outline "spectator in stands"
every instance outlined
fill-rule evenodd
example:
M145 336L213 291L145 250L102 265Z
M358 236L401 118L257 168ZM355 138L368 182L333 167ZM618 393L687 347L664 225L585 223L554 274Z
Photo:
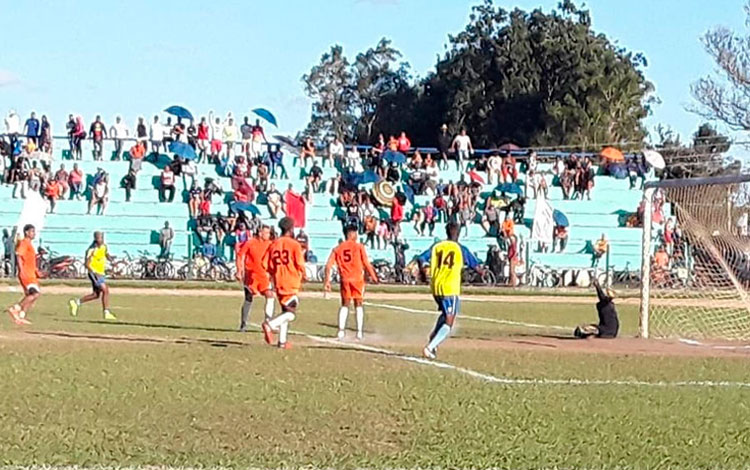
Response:
M26 192L29 186L30 169L28 161L25 156L17 156L15 162L11 170L12 175L11 180L14 185L12 196L13 198L17 198L20 189L20 195L22 199L26 199Z
M453 142L453 149L456 154L457 164L457 170L462 172L465 171L465 163L463 162L470 160L470 157L473 152L473 149L470 137L468 136L465 128L460 130L460 133L455 138Z
M568 232L568 228L557 224L554 228L553 237L553 245L552 250L557 252L557 247L559 244L559 252L562 253L565 249L567 245L569 235Z
M162 171L160 177L160 183L159 196L160 202L173 202L175 191L175 175L171 167L172 166L166 166ZM170 193L167 199L166 193Z
M490 157L487 163L487 180L488 184L498 184L502 182L503 159L497 152L493 152Z
M69 188L68 178L69 178L68 172L65 169L65 165L61 163L59 170L55 174L54 178L58 183L60 187L60 198L63 199L67 196Z
M481 225L485 232L489 236L497 236L500 232L500 212L496 206L485 201L485 206L483 211Z
M136 180L137 174L135 170L131 167L128 172L123 178L121 182L121 186L125 189L126 198L126 202L130 202L132 194L132 191L136 189Z
M315 163L315 145L313 141L309 136L304 141L299 158L302 163L303 167L307 168L308 159Z
M197 142L198 158L200 164L206 161L207 154L209 150L210 133L210 129L205 117L204 115L201 119L197 129Z
M501 172L502 182L514 183L518 178L518 171L516 165L516 160L509 151L505 151L502 161Z
M362 220L363 232L365 236L365 243L370 245L371 249L375 247L376 233L380 217L380 213L373 203L373 199L370 195L365 194L359 208L360 214L360 220Z
M392 236L397 238L401 232L400 224L404 220L405 214L404 203L405 205L406 199L402 193L397 193L393 199L390 214L390 221Z
M412 163L409 167L410 169L407 184L412 190L415 195L422 195L424 190L425 185L427 180L427 176L421 161L417 161Z
M267 204L270 216L272 219L276 219L282 207L282 197L281 193L277 190L274 183L271 183L268 191L266 195L267 197Z
M174 141L173 134L174 128L172 123L171 116L167 116L167 120L162 126L162 135L163 133L162 141L162 145L165 153L167 153L169 145Z
M567 200L571 199L573 192L575 177L575 171L568 168L565 168L559 178L559 180L563 196L563 199Z
M28 188L32 191L40 191L42 188L42 172L38 165L38 163L36 160L31 162L31 167L28 174Z
M508 239L515 235L515 224L512 217L510 213L506 213L506 215L500 230L500 234L503 238Z
M194 179L188 192L188 203L189 213L192 218L196 218L200 211L200 204L202 200L203 191L198 185Z
M81 116L77 116L76 119L72 138L75 158L78 160L82 160L82 142L86 136L86 131L84 125L83 119Z
M184 188L189 188L188 181L189 180L191 186L195 181L199 174L198 165L192 160L185 159L181 163L181 172L183 180L183 184Z
M652 259L652 280L658 284L663 282L669 278L669 268L670 260L666 248L662 243L658 248Z
M425 162L425 173L426 181L424 191L425 195L433 196L437 194L437 189L439 184L440 178L440 171L435 160L433 160L428 156Z
M190 120L189 124L186 131L187 140L188 144L192 147L193 150L197 150L197 128L195 125L193 120Z
M136 142L142 146L144 154L144 156L147 148L148 135L147 128L145 124L143 116L139 116L137 122L135 130Z
M164 136L164 132L162 124L159 121L159 117L155 115L153 119L153 122L150 127L150 137L152 148L152 153L158 156L162 145L162 141Z
M223 145L222 141L223 135L223 127L219 117L213 117L213 112L209 112L210 132L210 162L215 163L219 162L219 157L222 151Z
M592 259L592 268L597 267L601 258L607 253L609 248L609 244L606 238L606 234L602 232L601 238L595 243L594 248Z
M339 168L341 168L343 160L345 147L337 135L329 145L328 150L328 154L323 157L323 167L327 159L329 160L329 166Z
M438 152L436 156L436 160L439 168L443 169L447 169L449 156L453 145L453 140L448 130L447 124L442 124L437 140L438 144Z
M46 183L44 189L44 196L49 202L50 209L49 210L50 213L54 213L56 206L56 202L61 196L62 191L60 185L56 179L49 179Z
M558 179L561 178L566 168L565 162L564 161L562 157L558 156L555 161L553 165L552 170L553 173Z
M361 156L357 149L357 144L352 144L350 148L346 153L344 163L344 167L349 170L353 172L360 172L364 171L361 160Z
M107 132L105 124L101 121L101 117L97 115L94 122L91 125L89 131L90 137L93 142L93 154L94 160L102 160L103 152L103 139L107 137Z
M288 179L288 174L283 162L283 152L279 144L270 144L268 147L268 158L270 166L270 173L272 178Z
M410 139L407 137L406 132L402 131L397 141L397 148L396 150L404 154L408 153L412 146Z
M139 140L129 149L130 159L130 169L136 173L140 172L142 166L142 162L145 157L146 148L146 144L144 140Z
M398 165L394 161L388 165L388 167L385 175L385 179L389 182L393 184L400 182L401 178L401 171Z
M29 118L26 121L24 125L24 133L26 136L28 142L33 142L35 146L39 146L39 137L40 125L39 121L36 117L35 112L32 111Z
M82 196L83 188L83 180L84 176L82 171L79 168L77 163L74 163L73 168L69 176L70 197L71 199L75 196L76 200L81 200Z
M670 217L667 220L664 226L663 235L663 244L668 254L672 254L673 250L674 235L675 223L674 219Z
M313 192L318 192L322 178L323 172L322 168L319 166L317 162L314 162L312 167L307 174L307 184L311 186Z
M573 197L575 199L578 194L582 200L586 196L587 200L591 200L591 191L594 186L594 171L590 161L588 158L584 158L576 172L576 192Z
M508 285L511 287L515 287L518 283L516 269L520 260L520 256L518 242L518 238L514 235L509 237L507 245L507 253L509 265L509 274Z
M460 224L460 228L464 231L464 236L468 236L469 225L474 221L476 215L474 207L468 200L466 197L462 197L459 202L458 206L459 210L458 215Z
M69 118L66 124L66 130L68 138L69 144L70 156L71 160L76 158L75 153L75 149L74 138L76 127L76 121L73 114L69 114Z
M548 188L545 177L541 172L537 172L533 170L529 170L527 179L528 183L528 187L532 192L534 200L540 196L544 199L548 199Z
M42 115L41 120L40 137L40 142L39 147L43 152L51 154L52 152L52 144L53 142L51 125L46 116L47 115Z
M234 147L238 137L237 133L237 129L234 123L233 118L229 117L226 121L223 127L223 131L222 135L224 144L226 148L226 155L228 159L232 158L234 154Z
M241 139L241 152L249 159L255 158L251 153L252 132L253 126L249 123L249 119L246 115L243 120L243 123L240 127L239 131Z
M415 221L415 228L418 234L425 236L427 230L429 230L429 236L432 238L436 221L436 216L435 209L431 201L428 201L426 205L417 212L417 217Z
M129 131L127 126L122 120L121 116L116 116L115 122L110 130L110 135L114 140L115 149L115 153L114 160L120 160L122 157L124 145L124 139L129 138Z
M98 173L94 177L92 190L88 208L87 214L91 214L91 210L96 206L98 215L104 215L108 204L109 190L109 177L103 170L99 169Z
M165 221L164 226L159 232L159 243L161 250L158 258L168 259L170 257L170 253L172 242L174 238L174 232L170 225L168 221Z

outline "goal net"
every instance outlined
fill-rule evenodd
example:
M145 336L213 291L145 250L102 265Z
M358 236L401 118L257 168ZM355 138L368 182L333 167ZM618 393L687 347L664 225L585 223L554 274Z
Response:
M639 214L644 222L640 332L643 337L675 337L693 339L750 340L750 244L747 234L747 216L738 201L741 185L750 180L749 176L731 176L660 181L647 184Z

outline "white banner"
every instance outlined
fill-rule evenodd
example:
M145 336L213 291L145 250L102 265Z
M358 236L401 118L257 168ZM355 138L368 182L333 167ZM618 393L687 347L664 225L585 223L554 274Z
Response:
M48 205L47 201L43 199L39 193L35 191L27 191L27 195L16 226L17 238L23 238L23 227L27 224L31 224L35 226L37 240L39 239L44 226L45 218L47 211Z
M554 225L553 218L553 208L546 199L538 198L536 202L531 236L533 241L544 243L552 246Z

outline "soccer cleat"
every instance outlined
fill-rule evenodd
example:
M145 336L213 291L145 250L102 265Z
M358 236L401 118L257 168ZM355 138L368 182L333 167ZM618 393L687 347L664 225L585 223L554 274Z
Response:
M435 352L430 350L429 347L425 347L422 352L424 357L428 359L436 359L436 355Z
M241 327L240 325L239 332L243 333L247 332L247 327L244 325L242 325Z
M292 348L292 347L291 343L287 342L283 343L279 343L278 346L279 349L283 349L288 350Z
M112 314L109 310L104 310L103 315L104 320L110 320L115 321L117 320L116 316Z
M263 331L264 337L265 340L267 344L272 345L274 341L274 337L272 329L268 322L264 322L261 326Z
M30 325L31 323L30 321L24 318L24 312L22 312L19 306L15 305L7 310L13 322L17 325Z
M338 330L337 334L337 338L338 340L342 340L345 339L345 331L343 330Z
M76 317L77 315L79 306L75 299L70 299L69 302L68 307L69 305L69 311L71 316Z
M362 341L364 336L363 337L363 333L360 331L358 331L356 335L356 339L359 341Z

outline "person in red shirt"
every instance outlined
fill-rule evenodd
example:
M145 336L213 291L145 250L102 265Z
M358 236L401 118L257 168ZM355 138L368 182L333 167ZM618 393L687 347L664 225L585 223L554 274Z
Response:
M245 242L238 245L238 249L236 257L237 279L244 285L244 300L241 311L240 331L245 332L252 304L253 297L257 295L263 295L266 299L264 311L266 320L272 319L274 311L274 303L273 292L268 271L264 269L262 261L271 243L271 228L264 224L259 230L256 236Z
M364 271L366 270L373 283L378 283L378 278L368 258L365 247L357 241L358 231L357 226L351 225L344 228L345 240L332 250L325 269L325 282L324 287L326 292L330 292L331 288L330 276L333 265L337 265L340 281L341 307L339 311L337 337L344 340L346 323L349 312L349 304L353 302L356 310L357 340L363 339L363 322L364 318L363 299L365 284Z
M280 237L273 241L264 255L262 264L271 276L281 308L282 313L270 320L266 320L262 325L265 340L268 344L272 344L274 340L274 331L278 329L279 333L278 348L287 349L291 347L287 340L289 322L296 320L296 310L299 304L298 294L305 276L305 265L301 245L294 237L294 220L289 217L283 217L278 224L282 233Z
M405 200L402 200L402 195L398 194L392 199L391 214L391 219L393 235L394 239L398 237L400 233L400 224L404 218L404 206Z
M199 157L197 163L203 163L205 160L209 145L209 127L206 121L206 117L202 117L197 129L197 145L199 152Z
M31 241L35 238L36 233L34 225L28 224L24 226L24 238L18 241L16 247L16 253L18 268L18 278L24 293L24 296L21 301L8 308L8 312L14 322L18 325L31 325L30 321L26 319L26 314L33 306L40 296L41 293L38 280L36 253Z
M406 154L411 148L411 142L407 136L405 132L402 132L397 140L397 148L399 152Z

